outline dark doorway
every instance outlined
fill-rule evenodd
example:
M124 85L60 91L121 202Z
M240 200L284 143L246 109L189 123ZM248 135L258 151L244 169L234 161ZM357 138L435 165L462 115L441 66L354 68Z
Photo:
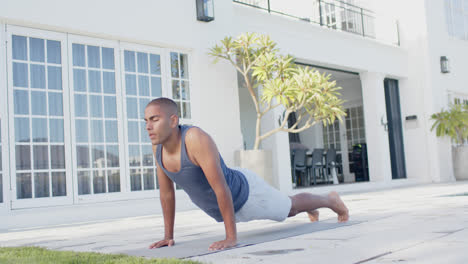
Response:
M390 79L385 79L384 82L386 106L388 129L389 142L391 161L392 175L392 179L397 179L406 178L406 171L404 147L403 140L402 123L400 107L400 102L398 80Z

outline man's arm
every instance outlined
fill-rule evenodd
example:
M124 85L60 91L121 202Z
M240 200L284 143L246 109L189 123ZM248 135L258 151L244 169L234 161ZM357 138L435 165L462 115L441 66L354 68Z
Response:
M223 249L235 246L237 243L237 234L232 196L229 188L226 182L225 177L221 168L219 154L218 150L214 142L208 134L198 128L192 128L187 132L186 141L187 151L195 163L201 167L210 185L216 194L217 200L224 222L227 239L213 243L209 248L211 250L216 250Z
M175 207L175 196L174 187L173 183L159 166L157 166L157 175L159 184L160 192L160 200L162 208L164 220L165 232L164 239L160 241L154 243L149 246L150 249L155 248L166 246L170 246L174 245L174 229Z

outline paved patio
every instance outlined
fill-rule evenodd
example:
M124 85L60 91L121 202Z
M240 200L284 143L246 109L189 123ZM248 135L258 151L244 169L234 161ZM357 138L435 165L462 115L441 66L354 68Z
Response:
M351 216L350 222L346 224L337 224L335 215L328 209L320 210L321 220L317 223L308 223L307 215L300 215L280 223L269 221L258 221L238 224L239 248L217 252L209 252L207 249L211 242L224 236L224 225L216 222L198 210L179 212L176 215L175 237L176 245L171 248L148 250L147 245L163 236L163 220L160 214L74 224L53 226L31 229L12 229L0 231L0 246L23 246L32 245L61 250L90 251L109 253L123 253L151 257L159 257L172 256L197 260L208 263L379 263L468 263L468 182L457 182L446 184L431 184L372 191L350 187L342 197L350 210ZM321 194L334 187L307 189Z

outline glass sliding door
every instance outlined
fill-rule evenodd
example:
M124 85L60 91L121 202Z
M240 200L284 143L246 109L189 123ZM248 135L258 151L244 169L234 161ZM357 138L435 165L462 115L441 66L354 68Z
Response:
M12 178L15 194L15 199L19 207L35 205L32 203L21 203L20 200L36 200L38 205L63 203L64 199L52 199L57 198L71 197L67 187L70 183L66 173L67 166L66 157L66 149L64 107L64 78L63 67L64 61L63 54L64 36L60 35L55 38L48 38L43 34L33 31L29 34L24 31L18 33L13 29L9 36L11 47L9 57L10 80L9 84L10 98L10 114L13 140L10 144L14 160Z
M190 94L189 77L188 62L188 58L187 54L180 53L176 52L170 52L171 85L172 91L172 98L178 106L179 116L181 120L181 123L188 122L191 118Z

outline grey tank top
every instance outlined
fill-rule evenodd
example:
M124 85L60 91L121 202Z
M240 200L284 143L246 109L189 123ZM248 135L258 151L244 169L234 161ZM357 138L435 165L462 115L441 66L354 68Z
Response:
M185 137L187 130L193 126L179 126L181 134L181 169L177 172L170 172L166 170L162 164L162 157L161 153L162 149L162 145L157 145L156 158L159 166L171 180L184 189L184 190L189 196L193 203L218 222L222 222L223 220L217 201L216 195L207 180L205 175L200 167L192 163L188 157L185 144ZM249 193L249 186L247 180L243 174L239 171L227 168L220 154L220 161L222 170L228 186L231 192L235 213L244 205L247 200Z

